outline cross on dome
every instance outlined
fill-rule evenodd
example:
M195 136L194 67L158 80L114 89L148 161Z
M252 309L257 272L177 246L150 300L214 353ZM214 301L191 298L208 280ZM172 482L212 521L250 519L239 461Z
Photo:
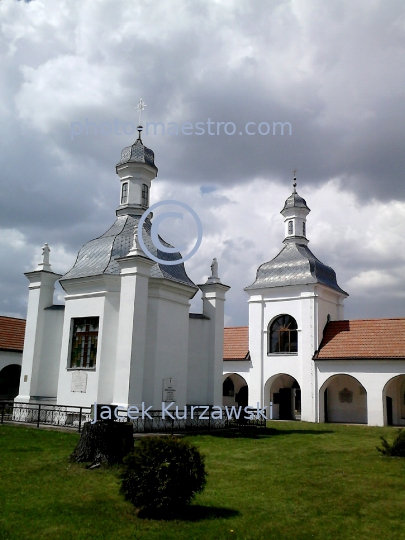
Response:
M135 110L137 110L139 115L139 123L138 128L141 127L142 129L142 112L145 108L147 106L141 97L136 107L135 106ZM138 130L139 132L139 129Z

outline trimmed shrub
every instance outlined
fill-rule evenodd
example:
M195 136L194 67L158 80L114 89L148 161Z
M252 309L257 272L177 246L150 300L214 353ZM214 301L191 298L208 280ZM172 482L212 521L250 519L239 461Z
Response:
M382 436L380 436L382 448L377 447L377 450L384 455L395 457L405 457L405 430L399 429L397 434L392 444L389 444L386 439Z
M164 511L176 509L189 504L195 495L203 490L206 482L206 474L204 462L204 458L194 445L175 437L145 437L136 443L134 452L126 456L121 475L122 481L121 492L135 507L142 508L147 511Z

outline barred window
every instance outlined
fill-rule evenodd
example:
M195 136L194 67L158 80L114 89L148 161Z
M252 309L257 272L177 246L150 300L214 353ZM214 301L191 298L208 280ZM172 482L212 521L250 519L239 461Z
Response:
M270 325L268 335L268 353L296 353L298 350L298 343L297 322L291 315L279 315Z
M143 184L142 187L142 205L144 206L148 206L148 186L145 184Z
M99 325L99 317L88 317L84 318L77 318L73 319L71 343L70 368L95 368L96 364L97 348Z
M124 182L122 185L121 198L121 204L126 204L128 201L128 182Z
M288 234L293 234L293 221L289 221L288 224Z

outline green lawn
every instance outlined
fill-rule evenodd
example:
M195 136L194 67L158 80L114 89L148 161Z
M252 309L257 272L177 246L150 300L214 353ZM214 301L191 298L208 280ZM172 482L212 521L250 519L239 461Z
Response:
M196 499L186 519L169 521L148 520L137 517L132 506L119 495L119 468L87 470L82 465L70 464L67 459L78 439L78 435L9 425L0 426L0 540L120 539L267 539L376 539L383 540L405 538L405 459L383 457L375 449L381 433L392 439L396 431L391 428L371 428L359 426L317 425L305 423L273 422L268 434L255 437L193 436L188 438L204 452L209 475L206 490Z

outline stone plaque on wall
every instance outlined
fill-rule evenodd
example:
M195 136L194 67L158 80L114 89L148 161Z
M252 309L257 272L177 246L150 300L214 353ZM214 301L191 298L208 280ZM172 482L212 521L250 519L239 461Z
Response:
M78 392L85 393L87 388L87 372L78 370L73 372L72 375L71 388L71 392Z
M352 403L353 399L353 392L349 390L346 388L343 389L343 390L339 392L339 401L342 403L346 402L348 403Z
M176 402L176 383L175 379L171 378L167 378L163 380L163 386L162 401L165 402Z

